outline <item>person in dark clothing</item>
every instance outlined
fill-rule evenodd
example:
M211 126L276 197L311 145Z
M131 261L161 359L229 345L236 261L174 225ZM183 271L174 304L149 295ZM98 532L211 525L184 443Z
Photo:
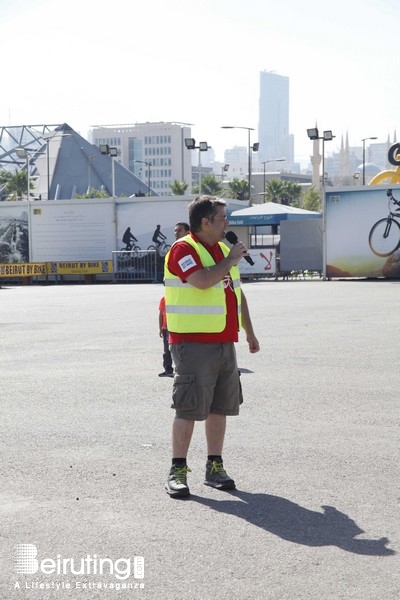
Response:
M166 240L166 236L163 234L162 234L160 230L161 226L159 225L157 225L152 238L152 240L156 245L158 249L163 241Z
M159 335L163 340L163 364L164 372L159 373L159 377L173 377L174 375L172 360L171 354L169 348L169 335L167 327L166 313L165 304L165 295L160 299L159 308Z
M122 241L126 246L125 250L131 250L133 246L133 243L138 241L136 237L131 233L131 231L130 227L127 227L126 231L125 231L123 236Z

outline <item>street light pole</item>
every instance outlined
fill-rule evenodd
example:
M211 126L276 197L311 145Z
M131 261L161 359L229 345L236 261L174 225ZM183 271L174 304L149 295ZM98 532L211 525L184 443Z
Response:
M268 163L270 163L286 161L286 158L276 158L278 159L273 159L262 161L261 160L261 164L263 164L263 186L264 198L264 202L265 204L265 199L266 179L266 169L265 165Z
M375 140L378 138L375 136L371 136L373 137L367 137L362 139L363 146L363 150L362 169L362 184L365 185L365 142L368 140Z
M199 195L201 195L202 173L201 154L202 151L206 151L211 147L209 146L208 146L207 142L200 142L198 147L199 151Z
M195 139L193 138L185 138L185 145L187 149L192 150L198 149L199 151L198 172L199 170L199 195L201 195L201 187L202 173L201 156L201 152L203 151L207 151L212 146L209 146L207 142L200 142L198 146L195 145Z
M199 197L201 194L202 176L202 171L201 156L201 152L199 147L198 158L198 169L199 187Z
M28 152L27 154L26 152L27 171L27 199L29 202L30 198L30 160Z
M17 147L15 151L18 157L26 160L27 178L27 199L29 202L30 198L30 155L26 148L21 147Z
M221 169L221 184L223 184L224 178L224 173L228 171L229 167L229 164L224 164L223 168L222 166Z
M115 161L118 154L118 149L115 147L111 147L110 150L110 154L112 161L112 197L115 198L116 194L116 190L115 169Z
M238 126L223 126L220 128L227 129L243 129L248 131L248 176L249 202L251 199L251 180L252 160L251 156L252 150L257 151L260 144L256 143L251 147L251 131L254 131L254 128Z
M322 232L323 252L322 263L323 280L326 280L327 245L326 232L326 200L325 177L325 142L330 141L335 137L330 129L323 131L323 135L319 136L318 128L307 129L307 134L310 140L322 140L322 178L321 182L322 198Z
M50 139L47 139L46 142L46 149L47 169L47 200L49 200L50 192L50 170L49 163L50 165L49 156L49 149Z
M251 158L251 138L250 131L254 129L252 129L248 128L248 181L249 197L249 201L251 201L251 167L252 163Z
M115 158L116 157L112 156L112 197L115 198Z
M118 154L118 150L117 147L111 147L107 144L100 144L99 147L101 154L110 156L112 161L111 166L112 189L112 197L115 198L115 159ZM90 167L90 157L89 158L89 169ZM90 187L90 177L89 179L89 189Z
M148 194L150 197L150 175L151 163L141 160L136 160L133 162L141 163L146 165L148 169L148 186L147 184L148 190Z

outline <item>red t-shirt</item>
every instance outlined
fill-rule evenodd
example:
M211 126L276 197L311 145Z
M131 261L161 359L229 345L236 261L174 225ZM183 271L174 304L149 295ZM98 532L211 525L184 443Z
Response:
M167 328L166 313L165 300L165 296L164 296L160 299L159 306L159 310L162 315L162 324L161 328L164 330L168 329Z
M194 342L238 342L238 336L237 302L231 278L228 272L224 279L224 289L225 293L227 310L226 327L221 333L179 333L169 332L169 343L178 343L183 341ZM168 268L171 273L179 277L182 282L186 282L187 277L198 270L204 268L202 264L199 256L193 247L182 240L177 241L179 242L174 243L169 253ZM201 243L211 255L216 264L224 259L223 253L218 243L212 246L202 242L195 235L191 233L192 238L197 242ZM181 265L185 264L185 271L182 270Z

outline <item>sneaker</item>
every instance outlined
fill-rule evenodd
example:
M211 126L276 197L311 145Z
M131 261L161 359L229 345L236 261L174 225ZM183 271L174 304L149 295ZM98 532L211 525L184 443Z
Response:
M234 480L228 476L223 466L223 462L208 460L206 464L206 475L204 483L209 486L222 490L234 489L236 486Z
M159 377L172 377L170 378L174 377L174 376L173 372L163 372L158 374Z
M187 484L187 473L192 471L190 469L187 465L180 467L172 465L165 485L165 489L171 497L183 497L187 496L191 493Z

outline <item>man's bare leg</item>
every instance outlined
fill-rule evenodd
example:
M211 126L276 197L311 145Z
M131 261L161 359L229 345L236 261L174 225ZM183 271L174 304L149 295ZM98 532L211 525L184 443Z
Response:
M210 413L205 423L205 427L206 437L207 443L208 455L222 455L225 434L226 428L226 417L227 416L213 413Z
M194 426L194 421L190 420L183 419L175 417L173 422L172 435L172 451L173 457L178 458L186 458L188 451L193 432Z

